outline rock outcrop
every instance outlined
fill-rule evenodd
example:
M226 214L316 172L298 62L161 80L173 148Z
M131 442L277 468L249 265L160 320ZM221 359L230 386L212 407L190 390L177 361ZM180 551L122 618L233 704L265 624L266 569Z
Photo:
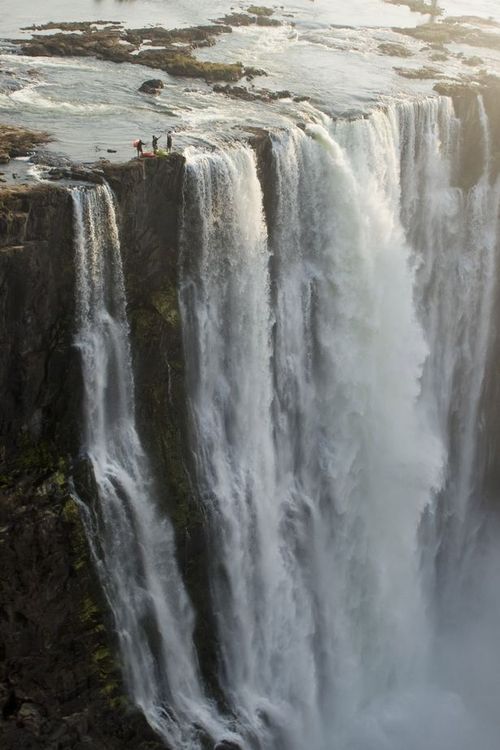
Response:
M160 79L150 79L143 82L139 88L139 92L154 95L159 94L164 87L164 82Z
M209 81L237 81L248 72L240 62L230 63L200 61L193 55L197 48L214 45L217 35L232 32L231 25L219 23L211 25L177 29L166 29L159 27L136 29L126 29L115 23L99 27L98 22L90 23L84 22L79 24L72 24L69 32L63 23L53 23L38 27L30 27L31 31L62 29L52 34L35 35L30 40L17 40L23 54L31 56L82 57L93 57L118 63L128 62L164 71L174 76L187 77L199 77Z
M45 143L49 141L50 137L48 133L38 131L34 131L29 129L11 125L0 124L0 164L8 163L11 158L19 156L26 156L37 146Z

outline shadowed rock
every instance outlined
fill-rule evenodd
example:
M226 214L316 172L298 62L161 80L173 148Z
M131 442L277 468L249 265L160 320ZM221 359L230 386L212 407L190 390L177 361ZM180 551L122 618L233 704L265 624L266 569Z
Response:
M153 95L159 94L164 87L164 82L160 79L150 79L143 82L139 88L139 92L145 93Z

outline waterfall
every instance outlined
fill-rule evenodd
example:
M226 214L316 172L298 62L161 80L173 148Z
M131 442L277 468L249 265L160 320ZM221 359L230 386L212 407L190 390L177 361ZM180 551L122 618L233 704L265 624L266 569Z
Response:
M459 186L456 170L462 127L449 100L437 98L391 106L356 122L320 122L274 135L272 164L268 164L272 194L264 223L263 197L254 153L243 145L207 154L188 152L185 172L180 294L194 453L201 496L207 510L211 548L211 595L216 621L222 691L244 737L252 746L349 750L467 750L474 743L493 749L495 733L475 709L446 666L437 667L441 639L437 597L459 587L446 587L456 560L466 558L474 541L475 521L471 520L479 410L488 351L493 300L499 193L492 181L490 129L481 99L478 108L485 162L481 179L469 189ZM459 643L449 658L461 659Z
M500 182L495 176L494 143L483 101L478 96L476 114L482 164L474 184L466 184L459 161L464 127L449 99L437 97L393 105L351 123L318 115L317 122L273 134L262 181L254 150L240 143L206 153L192 149L186 153L180 239L179 296L186 369L190 441L210 552L208 576L218 662L213 699L203 685L193 642L195 618L176 561L174 531L158 501L154 479L135 424L133 376L120 245L112 193L107 186L73 189L77 291L77 335L84 385L84 449L96 480L97 504L85 513L89 539L115 623L126 683L133 699L169 747L195 750L222 739L259 750L471 750L495 750L498 744L500 603L497 588L500 555L485 543L478 450L483 421L485 372L490 360L496 287Z
M480 180L468 190L459 189L453 181L460 138L460 122L454 115L451 101L446 99L430 101L417 112L425 137L414 130L412 108L408 106L399 110L404 141L403 172L410 172L418 151L421 168L413 188L403 192L405 225L414 247L418 268L416 297L431 346L424 379L424 396L448 455L447 480L441 500L443 515L437 541L452 589L460 586L467 567L465 559L474 553L478 521L476 510L481 477L475 475L477 463L476 449L479 425L479 409L489 350L495 281L499 200L499 184L492 182L491 134L482 98L477 98L477 110L484 164Z
M137 432L134 413L134 387L119 236L112 193L107 185L72 189L77 284L77 326L76 343L80 352L84 389L84 449L92 468L98 495L96 509L87 515L88 533L105 593L113 613L126 683L135 702L143 711L150 724L171 747L199 747L198 729L214 734L222 732L212 709L203 694L192 639L194 615L177 568L172 527L157 505L150 466Z

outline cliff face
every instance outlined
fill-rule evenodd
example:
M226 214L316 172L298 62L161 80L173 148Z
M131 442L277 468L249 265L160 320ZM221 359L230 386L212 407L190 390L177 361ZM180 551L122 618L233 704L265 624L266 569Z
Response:
M125 698L110 624L90 557L78 507L71 495L70 481L85 498L93 490L85 462L80 461L82 386L78 353L73 346L75 286L72 201L68 191L54 186L4 188L0 193L0 343L3 355L0 364L0 637L0 746L7 748L54 748L90 746L94 748L161 747L140 713ZM165 485L159 485L160 494L175 519L190 561L197 556L185 529L192 504L184 458L184 408L181 345L176 289L177 229L183 159L175 155L168 159L109 168L107 175L118 199L136 375L138 417L153 464L167 466Z
M74 310L74 270L72 240L71 201L68 192L55 187L22 188L0 191L0 343L2 354L0 370L0 450L3 458L9 459L31 444L64 444L74 446L74 428L78 405L73 402L79 391L79 367L71 347Z
M126 280L128 308L134 366L138 428L153 469L157 485L156 492L174 525L179 563L183 577L198 615L195 636L201 666L209 683L214 670L214 643L210 635L212 626L208 595L206 536L204 532L203 515L191 482L193 474L188 446L188 419L184 380L184 361L177 293L178 285L178 226L182 200L183 158L175 154L167 160L147 160L143 163L134 162L124 167L106 168L106 176L117 198L120 216L122 253Z

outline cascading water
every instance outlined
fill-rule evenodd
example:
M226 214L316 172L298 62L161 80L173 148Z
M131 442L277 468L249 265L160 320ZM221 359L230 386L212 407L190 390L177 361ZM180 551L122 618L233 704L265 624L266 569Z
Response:
M403 173L409 173L419 151L420 173L413 186L403 192L403 214L406 228L418 257L417 294L421 315L431 344L424 382L424 390L430 405L429 411L449 455L448 482L442 501L447 520L443 529L449 564L453 567L455 583L460 577L457 566L459 559L473 548L474 540L467 536L475 526L468 516L475 511L470 502L474 487L473 473L476 455L479 404L487 361L495 279L498 211L498 184L491 184L491 148L489 126L482 99L478 98L478 118L484 154L484 165L481 177L467 192L453 185L453 176L460 138L460 122L454 115L451 101L446 99L431 101L418 112L425 137L420 142L421 134L414 129L413 108L406 106L400 110L403 151Z
M448 99L435 99L393 107L353 123L322 123L275 136L273 150L273 195L268 204L268 237L263 218L263 200L253 153L243 146L213 154L189 154L186 167L181 300L195 453L202 496L208 511L213 554L211 580L220 656L220 684L244 736L261 747L304 747L367 750L469 749L472 742L495 748L490 730L469 715L462 690L435 669L438 635L436 562L447 535L455 538L453 555L463 555L470 536L467 518L473 478L478 411L487 356L497 238L498 188L491 185L491 156L487 118L479 102L485 160L482 178L469 190L458 187L453 172L462 128ZM459 434L449 436L454 423Z
M135 427L133 381L120 249L112 196L107 186L73 190L77 271L78 342L85 385L85 448L96 480L99 505L88 518L89 535L116 624L128 688L150 723L172 748L198 748L204 737L233 739L245 747L330 750L495 750L500 729L496 707L500 692L494 646L500 613L491 571L477 553L479 518L474 505L480 489L476 447L494 301L500 186L494 179L491 135L483 103L477 100L484 168L474 184L462 187L456 166L463 132L450 100L438 98L396 105L357 121L332 123L329 118L273 136L264 197L253 150L240 145L208 153L187 153L181 237L180 294L193 452L210 545L210 591L219 659L217 704L206 697L192 643L194 616L176 565L173 532L156 500L151 471ZM467 611L471 582L482 580L473 614Z
M134 411L134 389L120 245L112 193L105 184L92 189L73 189L77 281L77 345L80 351L84 386L84 449L92 467L98 494L98 506L87 518L89 537L105 591L113 613L121 651L124 674L132 696L152 726L173 747L198 747L198 728L216 734L221 728L202 692L192 640L194 616L176 565L173 532L170 524L157 506L150 468L136 429Z

